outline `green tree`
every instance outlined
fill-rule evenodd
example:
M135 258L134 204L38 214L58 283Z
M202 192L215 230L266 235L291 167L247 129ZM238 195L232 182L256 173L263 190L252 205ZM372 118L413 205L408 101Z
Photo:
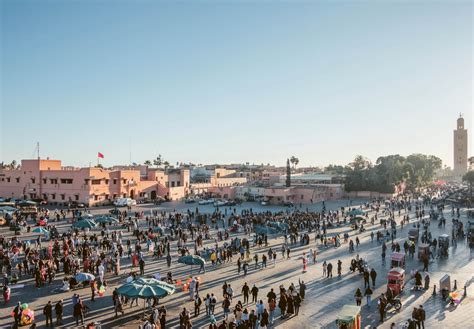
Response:
M461 179L469 184L470 200L472 200L472 194L474 182L474 171L470 170L472 171L468 171Z
M149 160L146 160L144 163L144 165L149 166L153 165L151 164L153 163Z

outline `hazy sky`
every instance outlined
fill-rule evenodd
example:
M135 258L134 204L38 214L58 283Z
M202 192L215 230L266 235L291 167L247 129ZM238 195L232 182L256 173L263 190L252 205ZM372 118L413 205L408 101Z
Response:
M104 165L129 163L129 138L132 145L132 162L142 162L162 154L165 160L201 163L228 162L273 163L282 166L291 154L300 158L300 165L347 164L358 153L375 160L379 155L421 152L437 155L452 167L452 136L458 114L464 112L467 126L472 132L473 24L473 5L471 1L312 1L225 1L40 1L3 0L1 10L1 160L8 161L32 157L36 141L41 142L41 156L62 159L65 164L82 166L95 161L98 150L105 154Z

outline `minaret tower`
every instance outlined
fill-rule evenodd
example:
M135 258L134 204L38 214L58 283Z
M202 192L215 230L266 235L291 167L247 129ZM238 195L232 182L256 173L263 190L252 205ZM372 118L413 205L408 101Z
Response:
M460 117L457 120L457 128L454 132L454 150L453 148L454 162L453 170L455 176L460 176L464 175L467 171L467 165L468 161L467 157L468 143L468 138L467 131L464 127L464 119L460 113Z

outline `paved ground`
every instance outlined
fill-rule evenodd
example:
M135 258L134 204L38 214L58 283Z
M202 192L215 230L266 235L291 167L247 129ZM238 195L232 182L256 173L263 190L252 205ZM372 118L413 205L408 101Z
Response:
M236 257L233 262L213 268L209 264L206 274L199 275L202 281L201 296L214 292L218 298L218 307L222 299L221 287L224 281L230 282L237 294L232 305L241 298L240 289L245 281L250 285L255 283L260 289L259 295L265 302L267 293L272 287L276 292L281 284L288 286L292 281L296 286L300 278L308 284L307 296L301 307L299 316L277 321L273 327L284 328L334 328L338 312L344 304L355 304L353 296L357 287L363 288L362 275L349 273L350 261L357 253L369 262L369 266L375 268L378 274L374 299L386 288L386 275L389 265L383 265L381 258L381 247L376 241L371 242L370 231L380 229L380 225L368 226L366 232L360 235L361 244L355 254L349 254L347 243L338 248L325 248L315 243L312 233L310 245L304 247L299 245L290 246L292 250L290 260L283 260L280 252L275 266L270 265L265 269L255 269L252 261L247 278L237 274ZM388 312L386 322L380 326L375 300L369 308L363 302L362 315L362 324L364 328L378 327L389 328L392 322L399 326L402 322L410 317L414 306L423 304L427 315L426 328L469 328L474 318L474 284L467 286L467 295L458 306L452 307L442 301L440 295L432 296L432 290L420 292L411 291L412 284L410 280L402 296L403 308L399 313ZM45 303L50 299L53 303L62 298L65 303L64 327L73 327L71 300L72 292L57 294L52 291L60 285L63 276L57 276L54 284L37 289L31 279L20 282L26 286L20 289L12 289L12 298L8 306L2 306L0 310L0 328L7 327L11 322L10 311L17 301L27 302L36 312L38 325L44 327L44 318L41 311ZM105 296L93 303L89 300L90 288L76 290L91 309L86 318L87 322L99 321L103 328L121 327L126 328L137 328L144 305L125 309L125 315L114 319L111 296L112 288L108 289ZM431 282L435 285L444 274L449 273L453 279L457 279L459 290L467 281L472 282L474 270L473 251L460 241L456 248L451 247L448 260L435 260L430 266ZM179 292L162 300L168 311L168 323L170 328L176 328L179 310L184 306L192 311L193 305L186 293ZM322 261L331 261L335 268L338 258L343 262L343 276L327 279L322 277ZM318 248L318 263L310 266L306 273L302 273L302 265L301 254L311 248ZM146 260L146 274L150 275L158 272L164 276L168 270L164 260L153 260L147 255ZM172 246L173 264L171 270L176 278L185 279L189 274L189 267L176 263L176 245ZM116 278L110 274L106 275L112 287L120 285L130 271L130 262L124 258L122 266L122 275ZM446 228L439 229L435 220L430 228L434 237L451 230L450 215L447 210L446 215L448 219ZM205 328L209 323L208 318L204 315L192 319L194 328ZM407 261L407 272L417 268L421 270L422 264L415 258ZM398 228L399 241L404 241L409 230L406 225L403 229ZM279 248L283 242L283 238L269 240L271 248ZM347 205L347 201L327 203L328 209L334 209L343 205ZM267 252L268 248L251 248L252 255L256 252L260 254ZM180 209L186 209L184 205L170 204L163 206ZM347 226L328 233L351 231ZM218 320L222 320L222 310L219 306L216 311ZM104 213L106 209L93 209L92 213ZM390 245L388 245L387 264L390 257ZM462 213L461 220L466 222L466 214ZM59 225L65 229L70 224L62 223ZM310 209L318 209L321 205L312 205ZM149 210L149 206L138 206L142 209Z

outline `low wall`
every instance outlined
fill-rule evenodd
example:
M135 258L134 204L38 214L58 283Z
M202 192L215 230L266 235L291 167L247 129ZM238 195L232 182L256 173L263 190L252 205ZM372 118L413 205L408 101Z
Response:
M353 191L349 192L345 192L345 198L352 199L362 198L366 199L377 198L391 198L397 195L395 194L397 193L384 193L369 191Z

